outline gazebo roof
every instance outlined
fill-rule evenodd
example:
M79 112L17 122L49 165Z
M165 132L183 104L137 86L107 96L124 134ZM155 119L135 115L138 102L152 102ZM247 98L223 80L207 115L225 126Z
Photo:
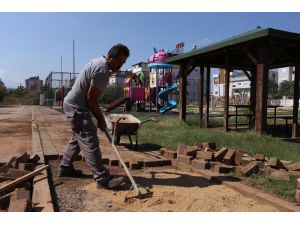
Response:
M237 35L209 45L183 54L168 58L164 63L175 64L182 64L188 62L196 65L202 61L216 67L223 67L225 64L225 55L229 55L231 59L231 64L237 68L248 68L252 66L257 58L260 50L268 45L270 53L270 56L275 55L280 57L274 57L270 63L270 67L275 67L286 66L294 64L294 58L292 54L300 44L300 34L269 28L264 29L262 28L256 28L256 29Z

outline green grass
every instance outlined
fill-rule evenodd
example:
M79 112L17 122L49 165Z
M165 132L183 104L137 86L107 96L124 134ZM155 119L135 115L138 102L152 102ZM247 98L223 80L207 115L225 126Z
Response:
M256 153L262 153L269 157L273 156L277 158L294 162L300 161L300 144L289 142L266 135L259 137L252 131L240 132L226 132L221 129L211 128L199 128L197 122L196 116L188 116L186 122L179 121L178 116L160 115L157 123L145 123L139 130L139 143L144 144L149 144L158 145L173 150L177 149L178 144L194 145L195 143L211 141L216 143L218 147L228 147L237 150L243 150L248 154L253 156ZM140 113L134 113L132 114L141 120L149 118L152 114Z
M250 177L245 179L245 182L262 190L265 192L273 193L273 194L290 201L295 202L296 181L297 177L291 177L291 180L289 181L273 179L267 176L267 177L262 176L258 175L254 175Z

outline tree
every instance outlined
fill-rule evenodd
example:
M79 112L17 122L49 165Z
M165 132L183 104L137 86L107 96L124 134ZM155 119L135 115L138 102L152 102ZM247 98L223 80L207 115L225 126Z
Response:
M294 82L292 81L288 81L284 80L286 81L281 82L279 86L279 94L282 96L286 96L288 98L293 98L294 88Z
M271 80L269 80L268 85L268 96L271 100L272 99L280 98L279 93L279 87L277 83Z

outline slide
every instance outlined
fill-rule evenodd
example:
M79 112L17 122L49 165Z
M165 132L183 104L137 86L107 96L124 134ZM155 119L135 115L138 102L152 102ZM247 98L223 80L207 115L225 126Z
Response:
M158 97L162 99L167 102L167 106L162 107L159 111L160 113L164 113L176 107L177 105L177 104L174 100L168 99L168 94L172 92L178 88L178 85L176 84L174 84L170 87L169 87L162 91L158 93Z

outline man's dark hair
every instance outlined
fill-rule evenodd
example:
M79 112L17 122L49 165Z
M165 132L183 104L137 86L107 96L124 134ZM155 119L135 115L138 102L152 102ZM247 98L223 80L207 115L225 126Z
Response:
M127 46L124 45L119 43L119 44L114 45L109 51L108 54L108 56L115 57L121 55L119 54L123 54L127 56L128 58L130 53L130 52Z

